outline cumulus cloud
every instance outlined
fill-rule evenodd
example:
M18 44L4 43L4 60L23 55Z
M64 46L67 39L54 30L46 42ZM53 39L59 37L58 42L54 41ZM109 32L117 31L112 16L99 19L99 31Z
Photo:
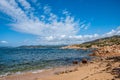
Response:
M60 38L51 36L44 38L37 38L37 41L35 42L42 40L43 40L42 43L44 41L44 44L46 44L46 43L51 45L58 44L56 45L63 44L77 44L82 43L88 41L89 41L100 38L98 34L95 34L91 35L76 35L70 36L62 35L59 37ZM38 43L42 44L41 43L41 42Z
M60 45L58 44L79 44L85 42L90 41L101 38L108 37L116 35L120 35L120 27L116 28L118 29L112 30L111 31L101 35L97 34L87 35L76 35L70 36L62 35L58 37L60 38L52 36L50 36L45 38L45 40L43 37L42 41L43 39L45 45L47 43L48 44L49 43L51 45L56 44ZM41 38L38 38L37 41L40 41L41 40ZM38 43L42 44L40 42Z
M9 24L12 28L12 29L17 31L34 35L37 35L38 37L35 42L37 42L37 44L70 44L79 43L95 39L100 38L100 36L101 35L96 34L90 35L77 35L80 30L83 29L88 29L88 28L90 25L90 23L86 24L84 22L80 22L80 21L75 19L75 17L70 14L67 10L63 10L63 12L61 12L61 16L59 16L52 12L52 8L50 6L46 5L40 5L37 2L37 0L31 1L34 3L39 5L37 5L35 6L40 7L39 10L41 11L37 11L41 13L37 13L39 15L35 15L36 13L36 10L29 2L30 1L24 0L1 0L0 3L0 11L4 13L9 16L12 20L12 22L13 23ZM112 30L112 31L101 36L102 37L107 36L111 36L115 34L120 34L120 28L116 30ZM4 40L3 43L6 43Z

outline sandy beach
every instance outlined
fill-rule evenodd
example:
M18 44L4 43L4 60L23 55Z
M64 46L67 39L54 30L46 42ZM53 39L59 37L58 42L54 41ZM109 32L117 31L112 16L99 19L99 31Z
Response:
M46 69L42 71L41 70L29 72L26 72L18 74L9 75L0 77L0 80L120 80L120 46L118 45L111 45L113 46L108 46L100 47L96 50L93 50L93 53L89 55L91 56L95 56L92 60L88 60L84 58L84 59L80 61L82 62L78 62L74 61L73 65L69 66L58 67L56 68Z
M120 75L118 74L120 69L120 64L119 66L120 62L119 61L120 57L110 57L112 58L108 57L110 58L99 58L98 60L98 58L91 61L85 64L78 64L74 66L70 66L57 68L45 70L41 72L42 71L34 72L27 72L22 74L18 74L5 76L0 78L0 80L118 80L120 79Z
M120 80L120 0L0 0L0 80Z

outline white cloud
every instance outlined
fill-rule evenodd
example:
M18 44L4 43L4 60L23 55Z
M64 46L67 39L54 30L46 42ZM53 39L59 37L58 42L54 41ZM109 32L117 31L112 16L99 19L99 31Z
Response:
M23 12L22 9L18 7L18 4L13 0L9 0L9 2L6 0L1 0L0 3L0 8L1 12L3 12L9 16L11 17L11 19L15 20L12 22L14 22L17 21L15 22L27 21L28 19L25 13L24 14L24 10Z
M57 44L59 45L59 44L77 44L77 43L82 43L87 41L91 41L91 40L98 39L99 38L99 35L98 34L94 34L94 35L73 35L73 36L66 36L66 35L62 35L58 37L55 37L55 36L50 36L45 38L41 38L41 37L40 38L37 38L36 42L40 44L43 44L44 41L44 44L56 45ZM40 41L42 41L40 42ZM42 42L42 43L41 43Z
M108 37L116 35L120 35L120 28L119 26L116 30L112 30L109 32L101 35L97 34L87 35L74 35L70 36L62 35L58 37L56 37L50 36L45 39L43 38L38 38L37 41L43 40L45 45L46 43L51 45L58 44L58 45L61 44L79 44L85 42L90 41L101 38ZM40 41L39 44L42 44Z
M37 15L33 14L37 12L35 12L35 8L31 6L31 4L26 0L18 0L18 2L15 1L17 0L1 0L0 3L0 11L6 14L13 19L13 23L10 24L10 25L13 29L14 30L21 32L30 34L35 35L37 35L39 38L34 42L41 44L70 44L79 43L96 39L102 37L115 35L120 35L120 28L119 28L116 30L112 30L112 31L102 35L95 34L91 35L77 35L80 30L83 29L88 29L88 28L90 25L90 23L86 24L84 22L80 22L78 19L76 22L75 17L71 16L71 14L66 10L65 10L60 14L63 16L59 16L53 13L51 8L49 7L51 6L39 6L42 7L38 9L40 9L40 13L37 13L40 15ZM19 3L23 8L22 8L17 4ZM38 2L35 0L34 3ZM4 40L3 43L5 43Z
M66 14L60 17L55 14L51 12L51 8L48 6L43 6L43 9L40 10L44 12L38 15L37 16L40 16L38 17L35 16L37 15L34 15L34 11L31 11L35 9L31 6L31 4L25 0L18 0L18 2L17 2L14 0L3 0L1 1L0 2L0 11L3 12L9 16L15 21L9 25L12 26L13 29L17 31L31 34L36 35L48 37L49 36L59 36L64 35L68 36L72 35L76 35L79 30L79 28L83 25L85 26L85 24L81 24L80 23L79 21L75 21L74 17L73 17L70 15L69 15L68 11L63 11L63 13ZM22 8L17 4L19 3L24 7Z
M2 40L4 41L0 41L1 44L7 44L9 42Z
M30 10L31 9L31 5L25 0L18 0L21 4L26 10Z
M56 15L52 13L50 8L47 6L45 6L43 7L44 15L40 15L42 14L39 15L43 17L41 18L37 17L34 15L33 14L35 13L30 10L33 9L30 5L26 0L19 0L20 4L26 9L25 11L20 7L19 7L17 2L14 1L16 0L9 0L11 1L6 0L2 0L1 2L0 0L0 10L11 17L13 20L14 18L14 23L10 24L13 28L13 29L18 31L27 33L41 36L60 36L64 34L67 35L71 35L69 34L75 35L77 33L78 29L76 29L79 25L79 23L73 19L75 18L70 16L71 15L65 16L61 21L61 16L60 18ZM30 15L27 14L30 13ZM27 12L29 13L26 13Z
M120 35L120 26L115 30L113 30L113 29L109 32L103 35L103 37L107 37L115 35Z

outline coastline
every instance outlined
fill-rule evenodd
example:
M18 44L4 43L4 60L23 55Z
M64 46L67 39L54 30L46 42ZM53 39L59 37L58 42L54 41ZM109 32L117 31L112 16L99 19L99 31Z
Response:
M118 64L120 63L118 59L118 61L114 61L115 57L114 58L110 57L106 58L102 58L98 57L99 58L94 58L94 59L90 61L89 60L87 64L85 64L81 63L77 65L69 66L59 67L50 69L46 69L42 71L41 70L37 72L28 72L20 74L9 75L7 76L0 77L0 80L113 80L111 79L115 80L119 80L120 78L118 77L117 79L118 74L115 74L117 73L113 71L116 67L116 69L119 68L120 65ZM118 58L120 58L119 56Z
M77 46L78 47L74 47L77 45L64 47L61 49L88 49L93 48L93 53L92 53L88 56L92 56L95 57L91 60L85 60L85 62L78 62L71 66L67 66L57 67L49 69L46 69L42 71L41 70L35 71L27 72L20 74L16 74L0 77L0 80L120 80L120 45L117 43L112 44L111 42L111 45L109 44L102 46L98 46L92 45L92 47L88 48L81 48Z

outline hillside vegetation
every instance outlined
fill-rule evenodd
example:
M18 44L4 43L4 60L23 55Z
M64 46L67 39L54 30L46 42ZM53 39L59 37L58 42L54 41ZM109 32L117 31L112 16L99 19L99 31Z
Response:
M118 45L120 45L120 35L115 35L115 36L103 38L95 40L88 42L87 42L80 44L76 44L63 47L61 48L66 49L82 49L91 48L95 48L107 46Z
M108 46L116 45L120 45L120 36L117 35L117 36L108 37L99 39L92 41L81 44L80 44L73 45L81 48L90 48L95 46L99 47Z

